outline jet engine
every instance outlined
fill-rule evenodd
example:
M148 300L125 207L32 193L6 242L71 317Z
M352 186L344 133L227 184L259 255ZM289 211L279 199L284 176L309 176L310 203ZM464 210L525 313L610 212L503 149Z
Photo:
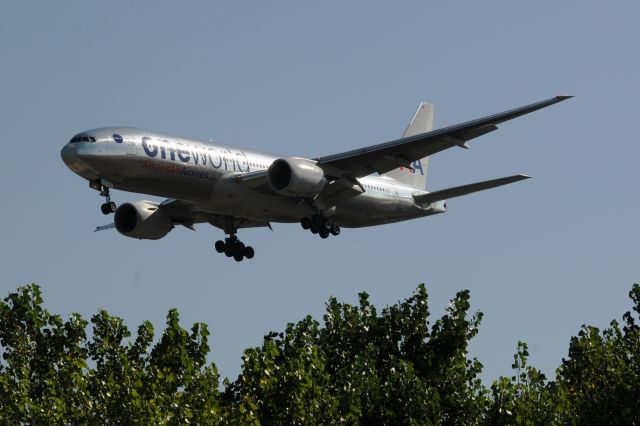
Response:
M285 196L307 198L312 198L322 191L326 184L326 180L324 172L321 168L317 166L315 161L302 158L282 158L274 161L268 169L268 181L271 188L275 191Z
M156 240L162 238L174 227L171 218L160 208L158 203L147 201L138 201L130 203L125 203L119 206L116 211L114 217L114 224L118 232L126 236L134 238Z

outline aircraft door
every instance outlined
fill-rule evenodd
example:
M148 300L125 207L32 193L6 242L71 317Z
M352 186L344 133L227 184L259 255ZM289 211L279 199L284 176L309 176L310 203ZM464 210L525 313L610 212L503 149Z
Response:
M137 151L137 147L134 138L130 136L126 136L124 142L127 155L136 155Z

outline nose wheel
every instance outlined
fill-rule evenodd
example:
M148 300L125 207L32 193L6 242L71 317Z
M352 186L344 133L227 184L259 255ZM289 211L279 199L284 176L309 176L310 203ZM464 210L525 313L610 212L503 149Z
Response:
M310 230L314 234L319 235L322 239L326 239L331 235L337 236L340 234L341 230L340 226L335 222L327 218L320 214L316 214L310 217L305 217L301 219L301 224L302 228L306 230Z
M243 260L244 258L248 259L252 259L255 254L254 250L251 246L247 246L236 237L235 234L231 234L230 236L223 241L219 239L215 244L215 248L218 253L224 253L228 257L233 257L235 261L239 262Z
M101 212L106 215L110 214L115 212L117 208L116 204L113 202L109 202L107 203L103 203L101 206Z

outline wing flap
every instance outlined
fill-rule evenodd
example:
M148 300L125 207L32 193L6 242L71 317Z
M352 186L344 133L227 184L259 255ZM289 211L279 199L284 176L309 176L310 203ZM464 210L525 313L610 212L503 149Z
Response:
M332 182L324 188L315 200L316 203L322 206L322 208L327 209L365 192L361 184L355 179L349 179L345 177L342 177Z
M513 183L530 178L530 176L520 174L511 176L490 180L454 187L414 196L415 203L421 206L426 206L432 203L469 194Z

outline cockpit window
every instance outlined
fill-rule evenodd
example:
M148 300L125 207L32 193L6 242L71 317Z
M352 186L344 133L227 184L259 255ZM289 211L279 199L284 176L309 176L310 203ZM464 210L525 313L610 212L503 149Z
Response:
M71 139L70 143L89 142L96 142L96 138L92 136L76 136Z

